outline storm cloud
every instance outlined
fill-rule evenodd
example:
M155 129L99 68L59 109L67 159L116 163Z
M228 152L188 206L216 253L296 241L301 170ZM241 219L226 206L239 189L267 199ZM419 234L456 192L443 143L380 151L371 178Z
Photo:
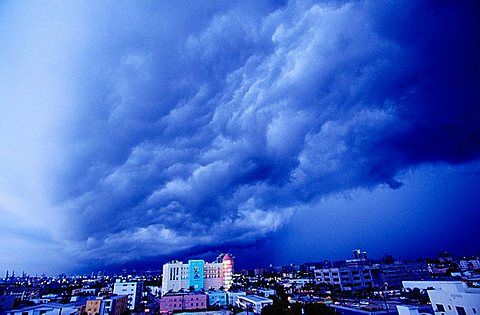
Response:
M370 188L385 184L397 190L402 184L398 177L402 172L426 163L462 163L478 159L480 152L480 43L479 6L476 2L380 1L291 1L284 3L235 2L208 4L193 1L171 4L130 2L62 7L81 12L82 37L72 31L72 42L79 47L71 66L68 91L71 95L57 137L58 163L51 165L51 210L63 217L53 235L68 253L87 263L113 264L185 253L197 254L207 250L249 246L262 240L287 223L293 213L324 197L361 187Z

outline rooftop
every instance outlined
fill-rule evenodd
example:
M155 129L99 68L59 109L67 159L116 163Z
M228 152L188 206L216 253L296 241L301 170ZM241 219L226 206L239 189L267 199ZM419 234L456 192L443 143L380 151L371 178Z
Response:
M245 296L238 297L240 298L254 303L263 302L273 302L271 299L256 295L245 295Z

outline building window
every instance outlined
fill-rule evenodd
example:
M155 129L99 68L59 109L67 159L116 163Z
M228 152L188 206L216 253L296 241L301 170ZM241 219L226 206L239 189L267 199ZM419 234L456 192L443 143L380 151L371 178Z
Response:
M458 315L466 315L466 312L464 308L460 306L456 306L456 310Z
M441 304L436 304L436 307L439 312L445 312L445 309L443 305Z

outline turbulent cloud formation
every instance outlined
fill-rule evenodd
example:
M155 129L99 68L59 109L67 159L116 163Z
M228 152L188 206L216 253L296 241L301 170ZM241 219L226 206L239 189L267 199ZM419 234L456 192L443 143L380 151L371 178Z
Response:
M71 71L73 101L65 120L61 149L62 162L55 166L55 211L66 216L55 235L69 252L84 261L97 257L103 263L121 263L133 260L254 244L285 224L296 208L328 195L356 188L386 184L394 189L403 185L395 178L400 172L423 163L437 162L460 163L478 158L480 153L479 62L480 48L479 39L478 3L439 3L399 1L392 3L365 1L291 1L287 3L229 3L223 5L192 2L172 5L128 3L83 9L87 26L78 41L80 55Z
M96 257L117 262L187 251L198 252L209 248L247 245L265 237L287 221L295 207L329 194L361 186L368 187L384 183L396 188L402 185L394 178L398 172L420 163L435 161L460 162L478 157L480 141L478 35L478 25L469 9L446 4L435 7L407 4L388 5L361 1L336 3L293 2L275 9L257 11L241 6L207 12L205 19L187 27L169 24L164 30L156 25L166 18L163 10L149 12L144 8L133 10L132 16L121 16L120 21L110 21L112 12L100 26L109 34L98 39L99 46L85 62L95 67L86 77L91 80L81 112L76 118L76 135L68 134L71 143L66 152L73 164L65 170L77 180L69 180L58 207L73 217L78 227L67 239L68 248L81 257Z

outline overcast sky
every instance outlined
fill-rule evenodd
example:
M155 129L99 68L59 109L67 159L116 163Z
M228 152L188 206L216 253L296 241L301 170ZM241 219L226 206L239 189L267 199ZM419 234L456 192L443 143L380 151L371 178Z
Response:
M387 252L399 258L413 258L447 250L460 255L478 253L480 190L480 6L477 1L334 1L0 1L0 269L52 274L136 266L154 268L170 258L210 257L229 249L244 266L348 258L352 249L360 247L376 258Z

